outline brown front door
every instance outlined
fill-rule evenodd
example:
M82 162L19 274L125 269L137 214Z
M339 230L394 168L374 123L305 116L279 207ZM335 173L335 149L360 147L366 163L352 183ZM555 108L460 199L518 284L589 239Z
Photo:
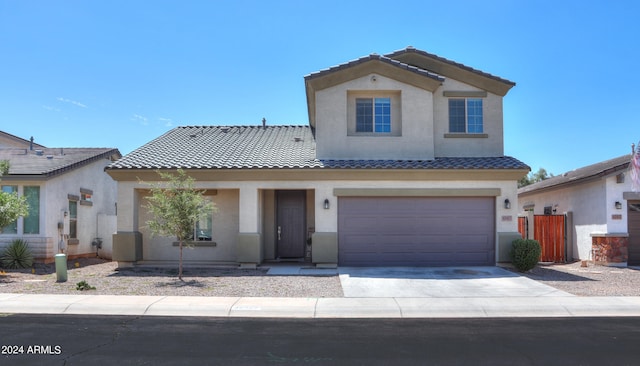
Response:
M305 254L306 236L306 210L305 206L306 200L306 191L277 191L277 219L276 236L278 258L303 258Z
M640 264L640 201L628 201L628 232L629 236L628 249L628 265L636 266Z

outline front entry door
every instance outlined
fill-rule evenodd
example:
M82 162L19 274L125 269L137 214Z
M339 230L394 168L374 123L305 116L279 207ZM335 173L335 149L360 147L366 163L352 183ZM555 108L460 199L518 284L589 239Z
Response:
M277 191L277 209L276 236L278 258L303 258L305 254L306 236L306 210L305 206L306 200L306 191Z

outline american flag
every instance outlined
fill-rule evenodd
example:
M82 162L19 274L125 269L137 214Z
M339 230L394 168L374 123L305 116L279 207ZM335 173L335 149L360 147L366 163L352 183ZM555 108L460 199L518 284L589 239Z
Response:
M631 182L632 188L631 186L633 192L640 192L640 141L637 146L632 144L632 155L629 169L630 171Z

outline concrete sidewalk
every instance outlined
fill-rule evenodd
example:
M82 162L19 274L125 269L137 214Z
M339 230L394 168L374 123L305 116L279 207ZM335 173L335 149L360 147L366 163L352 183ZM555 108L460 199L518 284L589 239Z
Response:
M7 294L3 292L0 296L0 313L76 314L151 316L249 317L302 318L474 318L497 317L592 317L615 316L640 316L640 297L539 297L409 298L404 297L356 298L286 298L154 296L70 295Z

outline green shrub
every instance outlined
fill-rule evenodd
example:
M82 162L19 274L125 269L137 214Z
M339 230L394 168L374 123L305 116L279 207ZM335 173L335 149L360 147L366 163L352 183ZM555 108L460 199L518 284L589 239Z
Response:
M541 247L538 241L529 239L517 239L512 242L511 256L512 262L518 271L523 272L533 269L540 259L541 253Z
M96 288L90 285L89 284L89 283L83 280L77 283L76 290L81 291L95 290Z
M15 239L5 250L1 258L2 266L6 268L13 269L27 268L32 267L33 263L33 256L27 242L21 239Z

